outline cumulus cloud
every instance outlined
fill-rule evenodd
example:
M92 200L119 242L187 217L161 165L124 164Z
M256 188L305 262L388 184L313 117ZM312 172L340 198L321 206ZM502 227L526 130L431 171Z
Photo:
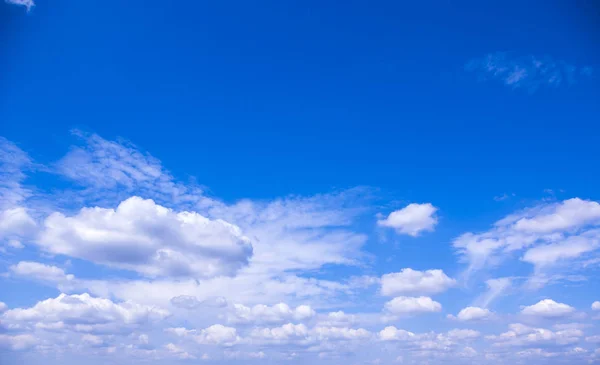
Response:
M574 308L566 304L562 303L558 303L551 299L544 299L533 305L524 307L521 313L525 315L543 317L550 318L554 318L563 317L571 314L576 311Z
M429 297L422 296L418 297L409 297L399 296L385 303L384 309L388 313L393 316L409 315L432 312L440 312L442 308L441 304L433 300Z
M570 262L582 256L600 248L600 231L597 227L600 223L600 206L597 202L574 198L559 202L539 205L510 215L495 223L493 229L483 233L466 233L454 240L453 245L469 265L467 275L488 266L496 264L513 253L527 250L522 260L534 264L538 275L543 270L548 270L560 263Z
M8 307L5 303L0 301L0 313L5 312L8 308Z
M243 236L239 228L222 220L211 220L195 212L177 212L138 197L132 197L122 202L116 209L94 208L83 208L77 215L69 217L59 213L53 213L44 221L44 227L37 242L41 247L50 252L84 259L113 267L135 271L147 276L184 276L207 277L222 275L232 275L241 267L246 265L252 254L252 246L249 239Z
M460 321L467 321L482 320L490 318L492 316L492 312L488 309L476 307L466 307L459 312L456 317L449 315L448 317L452 319L456 319Z
M28 334L20 335L10 335L0 334L0 349L7 349L13 351L19 351L26 350L32 347L38 343L38 340L33 336Z
M597 301L593 302L591 306L592 310L600 310L600 301Z
M170 314L166 311L159 308L140 305L132 302L115 303L108 299L93 297L85 293L80 295L71 295L61 294L57 297L44 300L29 308L17 308L6 311L0 317L3 323L14 324L24 327L53 330L68 330L87 333L117 332L127 329L162 320Z
M525 346L556 345L567 345L577 343L583 335L582 331L578 329L568 329L557 331L556 332L548 329L532 327L519 323L509 325L509 331L503 333L499 335L494 335L486 336L486 339L494 343L495 346L505 347L510 346L515 346L520 347Z
M167 328L165 331L170 334L179 337L192 339L194 341L199 344L206 345L216 345L229 347L241 341L236 328L225 326L220 324L216 324L200 330L192 329L192 331L182 327L174 328Z
M384 227L393 228L399 234L406 234L414 237L418 236L421 232L428 231L433 231L434 227L438 221L436 214L438 208L429 203L420 204L412 203L405 207L389 214L387 218L378 220L377 225Z
M400 294L410 294L414 295L425 294L434 294L442 292L455 285L456 285L456 280L450 278L441 270L432 270L420 271L406 268L397 273L391 273L383 275L381 279L381 291L382 295L389 296Z
M64 270L55 266L47 265L38 262L22 261L17 264L9 267L11 273L17 276L24 277L36 280L59 284L74 280L74 276L71 274L66 274Z
M301 305L291 309L290 306L284 303L279 303L272 306L261 304L254 305L253 307L248 307L241 304L234 304L227 320L231 323L258 323L262 322L269 323L275 323L293 320L302 321L313 317L317 314L309 305Z
M21 207L13 207L0 212L0 240L6 239L19 240L23 238L32 237L35 233L37 229L37 224L29 214L25 208Z
M477 74L481 81L493 80L501 83L508 87L515 89L525 89L532 92L542 87L549 87L554 88L566 85L570 85L580 80L588 78L593 72L592 68L588 67L578 67L548 56L541 57L537 56L520 56L503 52L498 52L489 54L481 58L471 60L465 65L466 70Z

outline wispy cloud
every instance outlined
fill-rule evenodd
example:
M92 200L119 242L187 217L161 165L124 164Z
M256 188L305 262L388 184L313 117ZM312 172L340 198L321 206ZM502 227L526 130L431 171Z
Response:
M532 55L520 56L504 52L496 52L470 61L465 65L465 69L470 72L477 74L481 81L496 81L514 89L524 89L532 92L542 87L554 88L573 84L579 80L591 77L594 70L590 67L579 67L560 60L547 56L540 57Z
M22 6L26 7L27 11L30 11L32 7L33 7L35 6L35 2L32 0L5 0L6 2L7 3Z

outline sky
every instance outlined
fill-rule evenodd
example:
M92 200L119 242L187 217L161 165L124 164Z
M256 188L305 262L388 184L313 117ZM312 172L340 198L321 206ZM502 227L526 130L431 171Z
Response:
M35 364L208 364L586 364L600 363L600 201L599 182L600 92L600 8L595 1L433 1L411 2L387 1L131 1L4 0L0 9L0 364Z

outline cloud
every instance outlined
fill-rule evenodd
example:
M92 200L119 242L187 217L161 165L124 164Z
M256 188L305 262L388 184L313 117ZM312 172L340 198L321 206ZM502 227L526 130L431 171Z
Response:
M36 262L22 261L17 264L9 267L10 271L17 276L29 278L36 280L59 284L74 280L74 276L71 274L66 274L64 270L55 266L47 265Z
M7 3L26 7L27 11L28 11L32 10L30 9L35 6L35 4L33 0L5 0L6 2Z
M391 273L383 275L381 279L381 291L382 295L389 296L400 294L410 294L414 295L425 294L433 294L440 293L457 284L455 280L450 278L441 270L433 270L419 271L408 268L406 268L397 273Z
M496 278L494 279L489 279L485 282L487 286L487 291L480 296L475 300L476 305L485 308L497 298L511 288L512 284L512 278Z
M288 305L284 303L280 303L272 306L268 306L263 304L257 304L252 307L248 307L241 304L234 304L228 318L229 323L258 323L262 322L269 323L276 323L291 320L305 320L314 317L316 313L310 306L304 305L300 305L293 309Z
M433 300L429 297L422 296L418 297L409 297L399 296L387 302L384 307L385 311L393 316L402 315L408 315L432 312L439 312L442 308L441 304Z
M476 307L466 307L459 312L456 317L449 315L449 318L454 319L461 321L467 321L482 320L490 318L492 316L492 312L488 309Z
M591 306L592 310L600 310L600 301L597 301L593 302Z
M25 208L21 207L15 207L0 211L0 240L5 239L19 240L27 237L31 237L37 229L37 224L29 214Z
M420 204L412 203L402 209L390 213L387 218L378 220L377 225L384 227L393 228L399 234L406 234L415 237L424 231L433 231L434 227L438 221L436 214L438 208L429 203Z
M539 346L544 344L553 345L567 345L577 343L583 335L582 331L578 329L567 329L554 332L548 329L531 327L518 323L509 325L510 330L499 335L494 335L486 336L486 339L494 343L494 346L505 347Z
M590 77L593 71L591 67L578 67L556 59L547 56L543 57L533 56L518 56L513 54L501 52L489 54L481 58L471 60L466 64L465 69L476 74L481 81L497 81L508 87L515 89L525 89L532 92L542 87L553 88L572 85L576 82Z
M206 345L210 345L231 346L240 341L236 328L224 326L219 324L216 324L201 330L198 334L194 336L195 341L200 344Z
M9 208L14 208L21 205L25 200L31 196L32 192L30 189L24 187L22 184L26 177L24 170L32 168L33 163L29 156L22 150L18 146L2 137L0 137L0 211Z
M202 306L218 308L222 308L227 306L227 300L223 297L210 297L200 301L197 297L189 295L180 295L175 297L171 298L170 302L175 306L181 308L190 309L195 309Z
M5 312L8 308L8 307L4 302L0 302L0 313Z
M132 302L115 303L108 299L97 298L86 293L79 295L71 295L61 294L57 297L44 300L39 302L31 308L17 308L6 311L0 317L4 323L39 329L56 330L67 330L92 334L108 332L113 333L162 320L170 314L166 311L158 308L140 305Z
M28 334L22 335L10 335L0 334L0 349L7 349L13 351L21 351L26 350L32 347L38 343L38 340L33 336Z
M573 313L575 310L574 308L566 304L556 302L551 299L544 299L533 305L526 307L520 312L525 315L542 317L551 318L557 318L566 316Z
M153 201L132 197L121 203L116 209L94 208L83 208L77 215L69 217L59 213L53 213L44 221L44 228L37 241L42 248L52 253L67 255L118 268L135 271L147 276L181 276L208 277L222 275L232 275L241 267L246 265L252 253L252 246L249 239L243 236L239 228L222 220L211 220L195 212L177 212L159 205Z
M288 323L280 327L270 328L256 328L251 331L250 337L256 341L260 342L284 344L293 341L298 341L302 340L308 343L309 329L303 324L296 324Z
M560 263L571 262L584 254L600 248L600 204L594 201L573 198L561 202L538 205L512 214L495 223L492 229L483 233L465 233L454 240L453 245L469 265L467 275L488 266L496 265L511 254L524 250L528 250L522 259L535 265L538 275L542 269L547 270Z

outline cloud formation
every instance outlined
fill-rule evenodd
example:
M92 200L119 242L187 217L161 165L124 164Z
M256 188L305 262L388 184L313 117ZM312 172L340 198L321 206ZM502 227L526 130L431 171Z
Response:
M419 271L407 268L400 270L402 272L385 274L381 278L381 294L387 296L392 296L400 294L408 294L415 295L440 293L445 291L456 284L456 280L450 278L441 270L433 270Z
M152 202L135 196L120 203L116 209L94 208L83 208L77 215L69 217L59 213L53 213L44 221L44 228L37 241L40 246L49 252L71 256L118 268L135 271L146 276L177 276L210 277L221 275L232 275L240 268L246 265L253 252L250 240L244 236L239 228L222 220L212 220L194 212L176 212Z
M537 56L518 56L510 53L500 52L489 54L483 57L471 60L466 64L465 69L476 74L481 81L497 81L508 87L515 89L525 89L532 92L542 87L551 88L556 88L560 86L571 85L583 79L589 78L593 72L592 67L578 67L548 56L541 57Z
M428 231L433 231L434 227L438 223L438 219L436 215L438 208L429 203L420 204L412 203L405 207L389 214L387 218L378 220L377 224L382 227L392 228L399 234L406 234L414 237L419 236L421 232Z

